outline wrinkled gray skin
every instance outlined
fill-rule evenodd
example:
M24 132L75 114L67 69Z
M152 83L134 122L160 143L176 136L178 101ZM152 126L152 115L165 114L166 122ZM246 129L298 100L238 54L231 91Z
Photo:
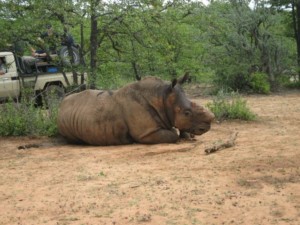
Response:
M166 82L154 77L147 77L140 81L128 85L114 92L110 91L88 90L68 96L63 100L60 106L58 116L58 124L59 132L67 139L72 142L79 143L85 143L93 145L115 145L128 144L136 142L149 144L164 143L175 143L181 137L187 134L200 135L206 132L210 129L210 125L214 117L213 113L194 103L188 100L185 95L180 86L189 77L186 75L178 80L174 79L172 83ZM180 137L179 135L174 128L177 128L180 132Z

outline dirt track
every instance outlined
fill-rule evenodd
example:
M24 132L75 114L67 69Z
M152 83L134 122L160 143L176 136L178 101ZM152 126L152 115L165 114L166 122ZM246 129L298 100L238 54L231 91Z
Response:
M76 224L80 225L95 224L121 225L128 224L180 225L189 224L249 224L254 225L281 224L300 225L300 92L267 96L247 96L248 104L259 117L256 122L226 121L220 124L214 123L211 131L197 138L196 142L172 144L148 145L137 144L128 146L108 147L78 146L57 143L47 138L0 138L0 224ZM203 150L215 142L227 139L233 131L239 132L235 146L206 156ZM40 147L18 150L18 146L32 143L41 145ZM205 103L210 100L198 98L194 101Z

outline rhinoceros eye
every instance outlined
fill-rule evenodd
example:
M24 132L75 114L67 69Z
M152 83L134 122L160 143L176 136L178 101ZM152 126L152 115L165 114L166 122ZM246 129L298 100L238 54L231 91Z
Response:
M184 113L185 116L188 117L192 115L192 112L189 110L185 110Z

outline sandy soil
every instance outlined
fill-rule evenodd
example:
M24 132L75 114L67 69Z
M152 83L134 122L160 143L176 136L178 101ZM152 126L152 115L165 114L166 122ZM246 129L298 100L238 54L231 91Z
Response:
M178 225L191 224L249 224L253 225L284 224L295 225L300 223L300 92L294 92L280 95L246 97L250 107L258 116L257 122L227 121L220 124L214 123L211 131L202 136L197 137L195 142L184 142L175 144L115 146L109 147L79 146L65 144L49 138L0 138L0 224L58 224L76 224L80 225L95 224L123 225L130 224ZM206 156L203 150L217 142L227 140L232 132L239 132L235 146ZM38 144L39 148L18 149L19 145ZM193 100L204 104L211 99L199 97Z

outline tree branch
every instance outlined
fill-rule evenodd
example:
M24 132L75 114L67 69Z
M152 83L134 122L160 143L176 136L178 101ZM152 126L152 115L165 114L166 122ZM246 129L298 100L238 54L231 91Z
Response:
M233 133L230 137L228 141L219 143L213 145L213 146L206 148L205 151L206 154L210 154L223 149L233 147L235 145L235 141L237 137L238 133L239 132L237 132Z

